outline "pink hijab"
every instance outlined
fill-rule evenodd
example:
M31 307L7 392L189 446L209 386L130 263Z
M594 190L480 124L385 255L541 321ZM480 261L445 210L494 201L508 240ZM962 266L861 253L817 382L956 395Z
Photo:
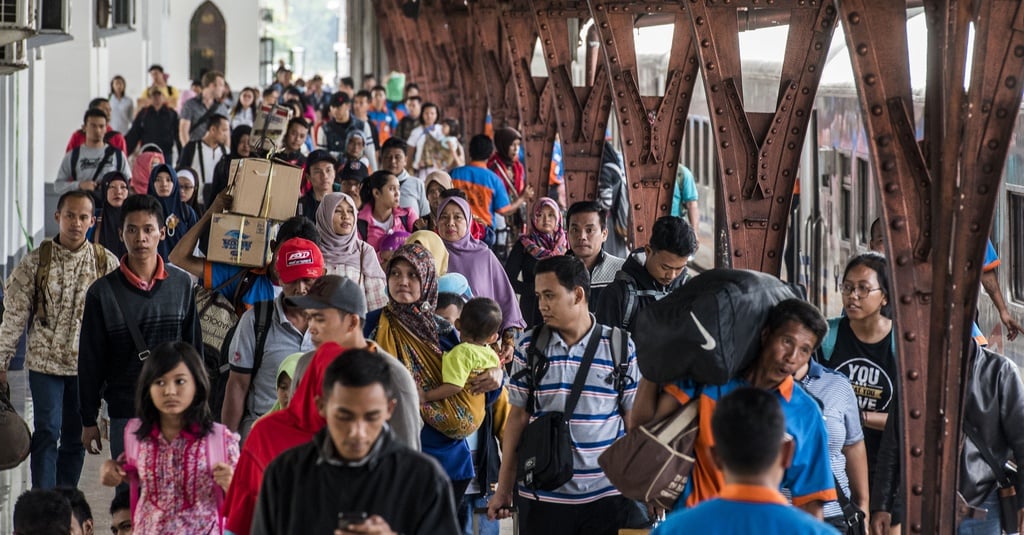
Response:
M132 168L132 174L130 184L131 189L137 194L143 195L148 193L149 182L152 169L161 164L166 163L163 153L158 151L145 151L147 146L142 147L143 151L136 158ZM201 183L196 185L201 188Z

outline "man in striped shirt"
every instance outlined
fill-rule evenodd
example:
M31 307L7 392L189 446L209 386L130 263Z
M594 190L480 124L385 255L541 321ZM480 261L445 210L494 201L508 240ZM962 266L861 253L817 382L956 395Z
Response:
M549 360L549 366L535 390L537 409L531 416L526 410L529 388L523 380L512 378L508 388L511 409L505 428L502 462L497 489L488 506L490 518L507 516L516 484L517 449L523 430L530 421L548 412L563 410L580 368L581 359L592 336L600 336L600 341L586 377L582 393L570 419L574 472L572 480L552 491L534 491L519 487L516 501L525 532L537 535L616 534L620 528L636 526L645 522L636 504L620 495L599 467L597 457L626 431L639 377L633 341L625 344L626 373L630 378L621 394L615 389L616 357L612 351L611 328L598 323L588 309L590 274L578 258L563 256L543 260L537 264L535 290L541 315L550 335L548 342L541 350ZM513 377L526 367L532 332L526 332L518 342L511 370Z

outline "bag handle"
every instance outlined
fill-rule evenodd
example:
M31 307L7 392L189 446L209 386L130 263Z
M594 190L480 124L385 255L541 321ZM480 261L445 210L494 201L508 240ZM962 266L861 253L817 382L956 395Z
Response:
M668 445L699 417L699 398L694 398L671 415L658 422L649 430L660 443Z
M574 410L581 395L588 374L602 336L603 329L595 322L579 368L576 375L570 395L565 405L563 412L563 419L567 423L571 420Z

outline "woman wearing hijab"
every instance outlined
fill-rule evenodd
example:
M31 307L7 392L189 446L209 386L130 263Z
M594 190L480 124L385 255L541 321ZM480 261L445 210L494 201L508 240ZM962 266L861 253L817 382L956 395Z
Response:
M156 166L165 163L165 156L159 147L155 144L150 143L141 147L139 155L136 158L132 168L132 173L130 185L135 194L147 194L149 187L149 182L152 171Z
M426 230L432 231L436 231L437 216L442 198L442 193L453 188L452 181L448 173L441 171L433 171L426 176L425 183L425 189L430 209L430 214L423 214L417 224L417 226Z
M101 194L103 202L98 211L92 237L92 242L101 244L120 259L127 253L126 245L121 240L120 233L122 220L121 213L121 208L130 193L128 178L119 171L112 171L103 176L100 183Z
M430 252L435 264L435 270L438 277L441 277L448 273L448 263L449 255L446 247L443 241L437 233L430 231L422 230L412 233L406 240L405 244L417 243L423 246Z
M561 212L556 202L549 198L543 198L534 204L528 230L516 243L511 252L505 266L506 273L514 289L520 296L520 306L523 318L529 327L542 322L534 292L534 279L537 262L545 258L564 255L568 249L567 241Z
M502 309L502 344L499 353L504 363L511 358L515 337L526 325L522 317L515 292L503 267L486 244L472 237L469 232L469 223L472 219L470 208L466 200L456 196L448 198L441 202L438 223L438 233L444 241L449 254L449 271L462 274L467 278L475 295L479 297L488 297L496 301Z
M505 188L510 201L514 201L525 193L527 185L525 175L525 169L519 158L519 149L521 145L522 136L516 129L506 127L495 129L494 136L495 151L487 161L487 168L494 172L500 179ZM509 240L514 240L522 231L528 219L525 204L513 213L505 216L506 224L511 232Z
M367 243L359 238L356 228L356 203L348 194L334 192L325 196L316 212L316 226L320 236L320 247L325 260L326 274L340 275L357 282L364 291L369 311L383 308L387 303L387 284L385 274L378 261L377 252Z
M231 160L250 157L251 153L250 142L252 127L247 125L242 124L233 128L230 138L230 153L221 158L217 163L214 170L210 202L222 191L226 189L230 181Z
M182 167L175 168L178 176L180 194L183 202L194 210L197 215L201 215L203 211L198 202L198 185L199 183L197 171L189 167Z
M158 249L162 258L166 261L170 252L190 228L196 224L198 217L195 211L181 200L179 181L176 173L172 167L166 164L161 164L153 169L150 177L148 194L155 197L163 207L166 227L166 236L159 244Z
M394 254L387 268L389 302L383 309L367 314L364 330L368 338L373 339L382 350L395 356L409 369L420 389L433 388L441 378L442 354L459 343L458 335L450 323L436 314L437 296L437 277L433 259L427 249L417 242L401 246ZM460 500L474 474L471 452L465 439L450 438L445 432L455 415L434 409L429 405L422 405L421 414L425 423L421 432L422 451L438 460L452 481L456 503ZM500 380L492 380L502 372L499 367L481 374L492 378L488 388L477 386L476 391L494 391L486 398L489 404L500 392Z
M327 423L318 411L317 399L322 395L322 384L326 368L345 350L334 342L326 342L318 348L286 408L268 414L256 421L245 441L229 488L225 496L222 513L228 519L224 530L237 534L249 534L264 471L273 459L286 450L309 442Z

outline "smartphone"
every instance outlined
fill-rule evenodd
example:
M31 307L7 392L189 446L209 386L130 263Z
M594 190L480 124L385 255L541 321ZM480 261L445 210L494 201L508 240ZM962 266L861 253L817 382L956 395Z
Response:
M351 526L361 524L367 520L368 516L367 512L342 512L338 514L338 522L337 529L341 530L345 530Z

